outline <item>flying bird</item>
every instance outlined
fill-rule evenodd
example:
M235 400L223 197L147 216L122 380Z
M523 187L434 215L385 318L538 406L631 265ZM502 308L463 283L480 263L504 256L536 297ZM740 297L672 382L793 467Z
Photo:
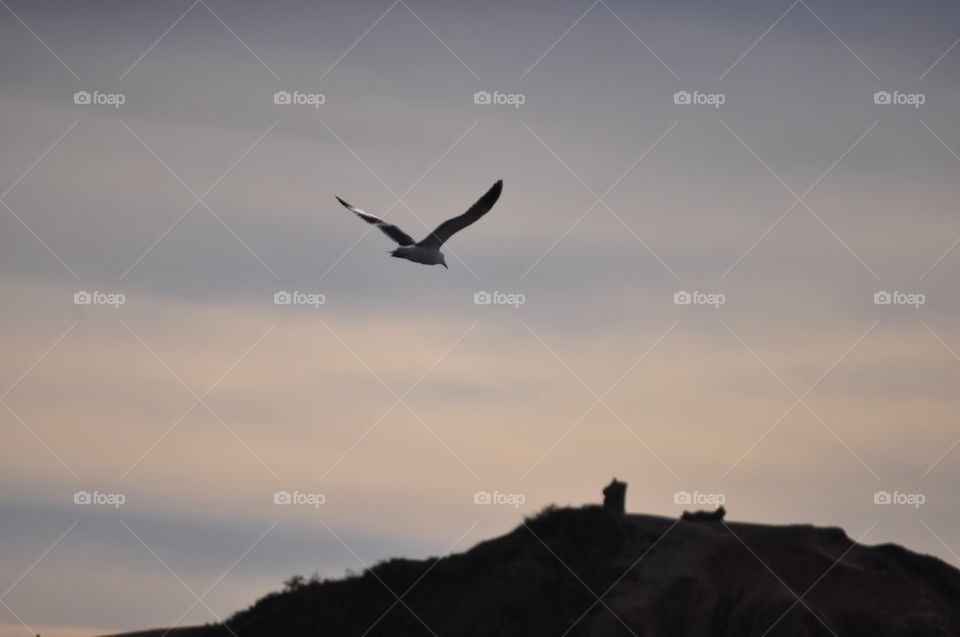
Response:
M443 222L425 238L417 242L397 226L389 223L378 217L355 207L340 198L336 197L341 204L366 222L375 226L400 246L390 252L391 256L426 265L442 265L447 268L444 255L440 250L441 246L456 233L474 223L489 211L500 197L503 184L502 180L498 180L491 188L464 213Z

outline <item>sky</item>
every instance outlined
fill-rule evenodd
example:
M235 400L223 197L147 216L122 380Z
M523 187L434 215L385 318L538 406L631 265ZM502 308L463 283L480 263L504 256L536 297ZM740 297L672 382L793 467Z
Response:
M251 604L294 573L335 577L392 556L438 557L506 532L545 506L597 503L612 476L628 482L627 510L670 516L724 502L730 520L839 526L864 544L895 542L960 566L960 520L952 487L960 477L960 302L955 283L960 267L959 7L954 3L792 2L391 2L3 2L0 7L0 291L0 636L78 635L215 621ZM337 195L420 236L470 205L499 178L505 190L491 213L445 245L449 270L389 259L390 240L337 205Z

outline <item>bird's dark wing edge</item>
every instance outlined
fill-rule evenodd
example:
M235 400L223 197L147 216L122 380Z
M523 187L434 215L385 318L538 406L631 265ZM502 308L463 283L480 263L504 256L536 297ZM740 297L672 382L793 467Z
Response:
M502 191L503 183L500 179L464 213L456 217L447 220L442 223L427 237L417 244L419 246L437 249L453 235L477 221L491 209L500 197Z
M374 225L395 242L402 246L408 246L416 244L415 240L395 225L388 223L377 217L353 206L339 197L335 198L346 208L368 223Z

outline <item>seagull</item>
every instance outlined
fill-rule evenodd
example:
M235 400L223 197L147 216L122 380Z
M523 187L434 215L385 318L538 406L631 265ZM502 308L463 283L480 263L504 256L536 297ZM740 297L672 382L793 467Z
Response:
M444 255L440 250L441 246L456 233L474 223L489 211L501 196L503 181L499 179L491 188L464 213L443 222L427 237L417 242L397 226L389 223L378 217L355 207L340 198L336 197L342 205L366 222L375 226L400 246L389 252L392 256L427 265L442 265L447 268Z

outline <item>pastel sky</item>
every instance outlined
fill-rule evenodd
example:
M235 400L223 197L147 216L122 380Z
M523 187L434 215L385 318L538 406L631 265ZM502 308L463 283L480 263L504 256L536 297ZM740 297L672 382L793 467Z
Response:
M954 486L960 478L960 294L960 155L960 7L954 2L545 2L232 2L205 0L150 3L0 1L0 334L0 636L77 635L214 621L248 605L295 573L337 576L390 556L435 557L505 532L548 504L591 504L613 475L628 482L628 510L673 516L724 497L730 520L839 526L865 543L896 542L960 565L960 524ZM471 203L501 177L504 195L490 214L447 244L449 271L390 259L390 241L339 207L335 194L420 236ZM323 495L323 504L275 504L277 492ZM324 299L319 306L273 303L283 290ZM295 95L323 104L276 104L280 90ZM483 490L521 503L474 504ZM94 304L75 303L79 292L97 293Z

